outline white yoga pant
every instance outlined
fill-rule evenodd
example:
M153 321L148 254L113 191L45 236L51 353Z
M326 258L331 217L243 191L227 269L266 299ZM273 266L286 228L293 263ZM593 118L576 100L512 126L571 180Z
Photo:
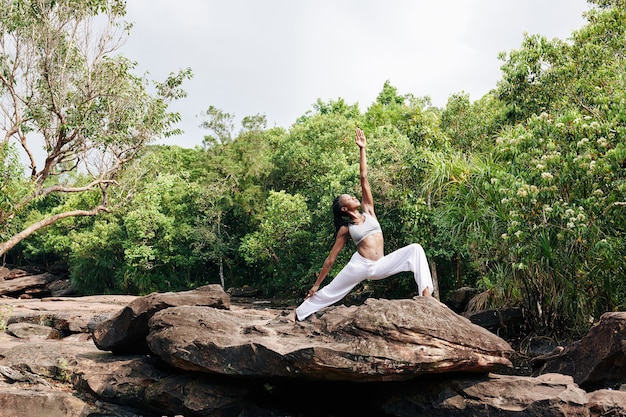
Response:
M434 291L433 283L428 263L422 246L418 244L410 244L391 253L376 261L370 260L355 252L348 264L344 267L330 283L319 290L311 297L303 302L296 310L298 320L303 320L312 314L325 307L332 305L344 297L359 283L365 280L379 280L404 271L413 271L420 296L425 288L429 288L431 295Z

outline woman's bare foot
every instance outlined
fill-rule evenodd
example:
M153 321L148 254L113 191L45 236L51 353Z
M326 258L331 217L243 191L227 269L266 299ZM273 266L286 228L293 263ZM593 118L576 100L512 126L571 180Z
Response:
M293 312L288 315L288 320L291 322L296 323L301 321L299 320L295 309L294 308Z

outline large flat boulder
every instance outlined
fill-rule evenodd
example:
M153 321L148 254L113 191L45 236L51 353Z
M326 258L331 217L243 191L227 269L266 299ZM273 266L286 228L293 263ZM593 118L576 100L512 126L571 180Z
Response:
M458 372L485 373L512 366L508 357L512 352L510 345L501 338L461 317L431 297L417 297L410 300L392 300L370 299L360 306L339 306L331 308L303 322L292 323L283 315L267 311L246 310L228 311L211 308L186 306L166 309L155 314L149 322L151 331L147 339L151 351L178 369L228 375L264 377L288 377L315 380L330 380L364 382L409 380L419 375Z
M151 353L145 340L148 333L148 321L157 312L168 308L180 306L203 306L224 309L230 309L230 296L219 285L213 284L182 292L153 293L145 296L136 298L112 317L96 325L92 332L92 336L96 345L103 350L108 350L118 354L147 354Z

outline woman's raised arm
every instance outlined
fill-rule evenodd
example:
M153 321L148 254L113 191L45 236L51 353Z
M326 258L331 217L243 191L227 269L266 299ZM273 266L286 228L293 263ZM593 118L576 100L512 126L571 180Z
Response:
M363 212L366 212L376 218L374 208L374 203L368 178L368 173L366 151L367 142L363 131L357 127L356 130L356 134L355 143L360 147L360 179L362 194L361 203Z

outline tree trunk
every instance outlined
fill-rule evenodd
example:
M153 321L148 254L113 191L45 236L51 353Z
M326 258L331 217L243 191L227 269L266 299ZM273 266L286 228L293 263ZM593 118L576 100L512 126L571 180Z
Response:
M436 264L434 261L430 261L429 264L431 272L431 274L433 282L434 292L433 296L438 300L441 301L441 296L439 291L438 278L437 273Z
M455 257L456 259L456 274L457 284L457 288L461 288L462 287L461 270L461 258L459 254L457 253Z

